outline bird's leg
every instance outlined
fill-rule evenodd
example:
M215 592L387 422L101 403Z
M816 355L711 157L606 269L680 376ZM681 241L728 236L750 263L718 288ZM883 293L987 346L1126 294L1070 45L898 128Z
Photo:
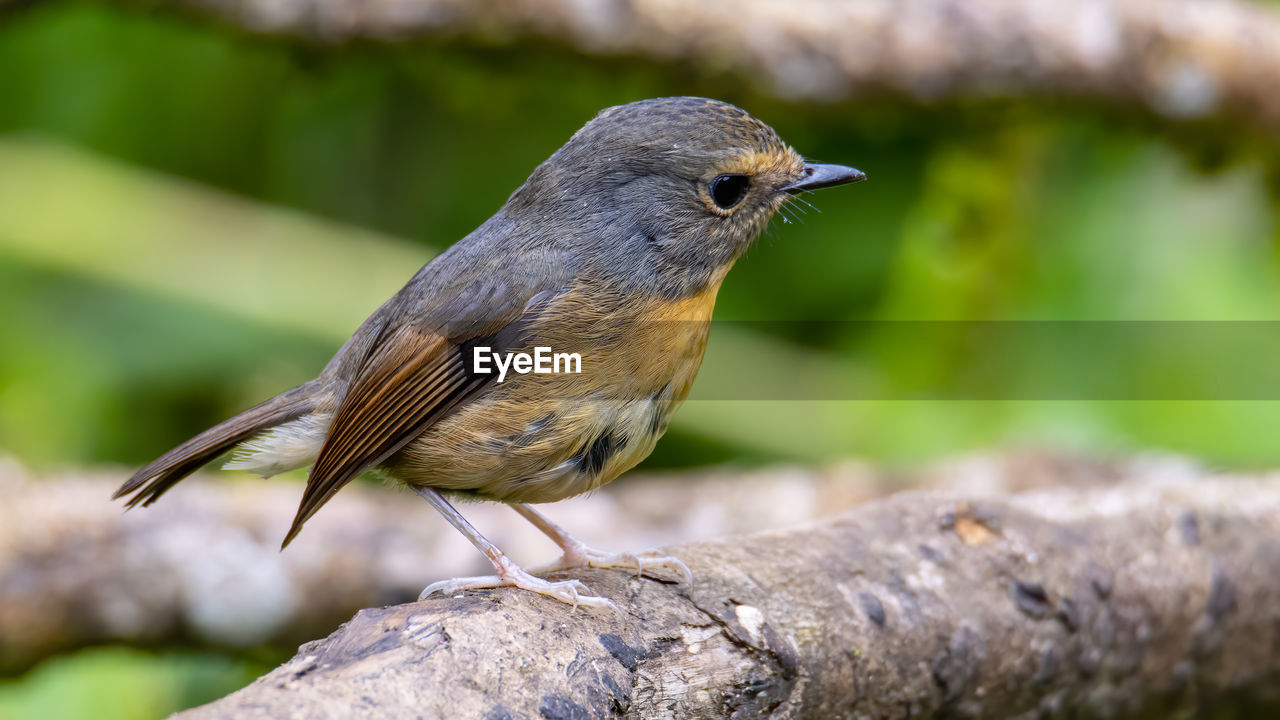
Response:
M468 589L513 586L549 596L575 606L582 605L609 609L617 613L617 607L608 599L589 595L589 589L578 580L552 582L532 575L514 562L470 524L439 492L431 488L414 486L413 490L425 499L479 550L491 561L497 574L493 576L458 578L437 582L425 588L418 598L422 599L436 592L450 594Z
M672 556L662 556L653 551L638 554L632 553L610 553L591 548L575 538L562 528L527 504L511 504L512 508L558 545L563 551L561 558L551 563L531 569L536 572L543 572L583 567L602 568L623 568L634 570L638 576L651 569L665 569L677 575L680 580L687 584L692 583L692 574L684 562Z

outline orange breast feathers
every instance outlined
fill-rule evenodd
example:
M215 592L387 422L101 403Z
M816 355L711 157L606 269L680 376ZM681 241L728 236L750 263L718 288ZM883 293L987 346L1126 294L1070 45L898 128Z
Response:
M719 287L728 268L723 268L711 280L705 289L689 297L673 300L653 297L620 299L601 295L601 290L568 292L558 301L534 332L535 339L529 343L579 353L582 359L582 374L564 381L577 387L573 394L592 392L621 399L636 399L656 394L664 394L678 401L687 395L702 361L709 333L709 325Z
M720 277L703 292L677 301L642 299L627 303L600 302L600 289L591 290L592 305L581 290L561 295L532 331L526 352L538 346L581 355L581 374L511 374L488 394L428 429L391 462L397 475L407 483L473 491L490 498L513 502L549 502L589 490L613 479L649 454L671 415L688 394L701 363Z

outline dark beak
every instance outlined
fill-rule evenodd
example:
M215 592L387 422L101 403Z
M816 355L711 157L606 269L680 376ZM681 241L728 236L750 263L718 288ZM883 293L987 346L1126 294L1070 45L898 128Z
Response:
M794 194L801 192L862 181L866 179L866 175L862 171L849 167L830 164L806 164L804 176L796 182L781 189L787 193Z

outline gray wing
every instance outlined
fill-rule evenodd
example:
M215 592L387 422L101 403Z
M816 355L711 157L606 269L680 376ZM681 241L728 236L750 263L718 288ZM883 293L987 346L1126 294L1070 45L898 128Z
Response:
M492 384L494 376L470 373L464 355L468 342L480 340L499 348L516 343L521 331L568 283L567 269L560 256L543 253L527 259L526 266L498 263L494 257L476 257L472 254L443 255L416 275L405 288L375 313L347 344L329 368L348 375L339 379L347 386L318 457L311 470L301 504L283 545L288 545L308 519L343 486L364 471L392 456L432 425L480 395Z

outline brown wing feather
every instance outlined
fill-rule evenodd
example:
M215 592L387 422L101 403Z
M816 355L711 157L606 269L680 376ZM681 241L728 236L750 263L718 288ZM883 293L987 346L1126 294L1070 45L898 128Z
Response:
M311 470L300 507L282 546L287 546L309 518L343 486L362 472L391 456L484 385L493 375L467 376L461 347L438 334L404 325L382 341L366 360L334 416L327 437Z

